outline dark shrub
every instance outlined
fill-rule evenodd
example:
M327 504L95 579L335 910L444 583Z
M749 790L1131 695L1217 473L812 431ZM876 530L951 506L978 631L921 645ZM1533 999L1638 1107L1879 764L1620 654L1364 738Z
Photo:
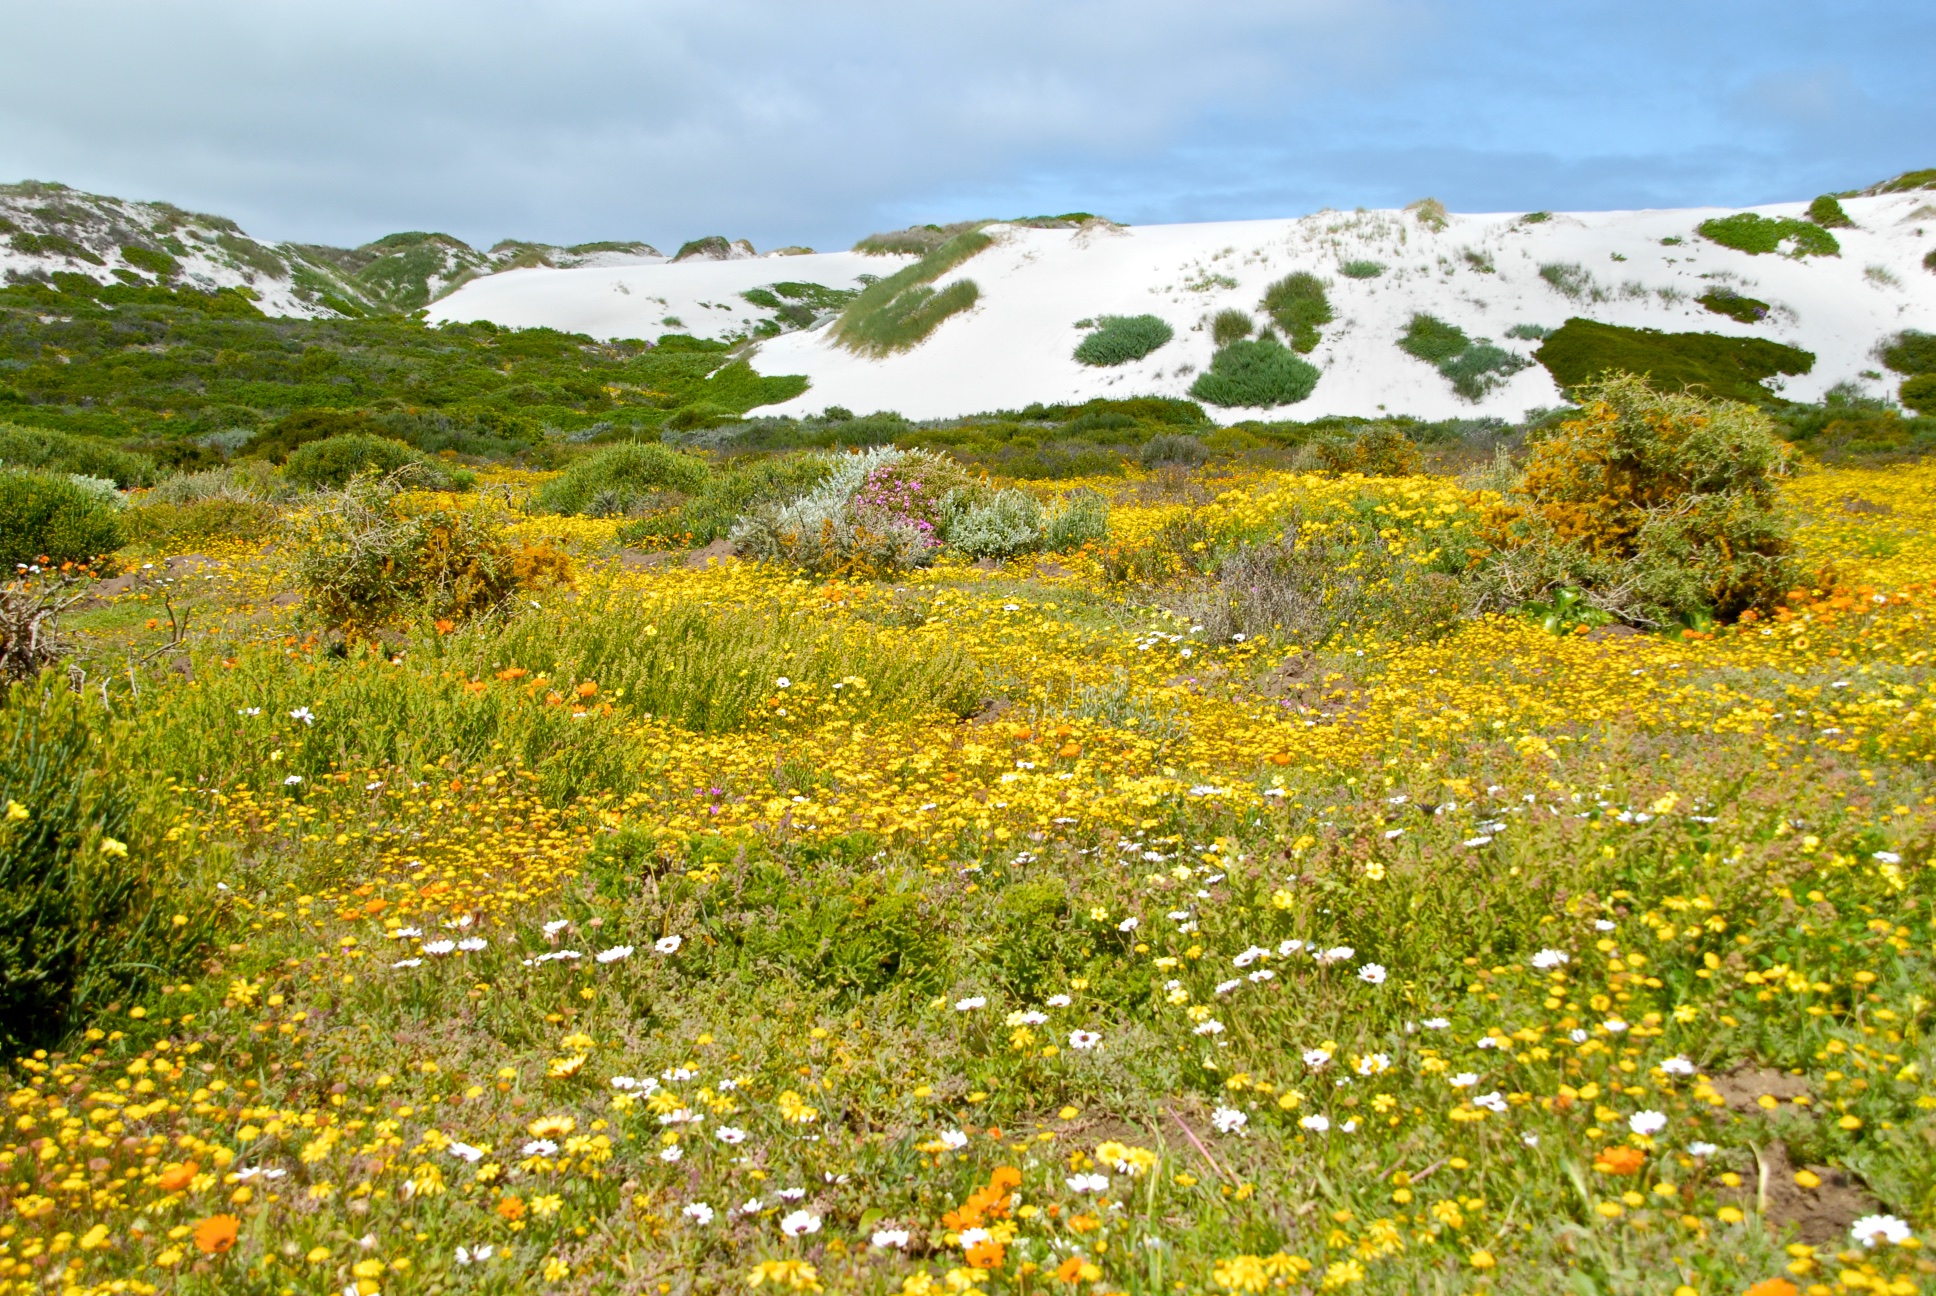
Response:
M1768 303L1746 296L1726 287L1716 287L1695 299L1706 309L1745 324L1753 324L1765 319L1771 308Z
M1899 399L1905 407L1925 415L1936 415L1936 373L1926 373L1909 378L1901 385Z
M1075 348L1074 357L1080 363L1099 367L1114 366L1140 359L1166 344L1174 335L1172 327L1156 316L1147 314L1134 316L1103 316L1097 320L1095 329Z
M1760 338L1737 338L1705 333L1668 333L1610 325L1575 317L1549 337L1534 355L1563 389L1577 387L1609 372L1642 374L1663 391L1698 386L1711 396L1740 401L1767 402L1772 396L1762 381L1777 374L1805 374L1813 368L1813 353Z
M0 572L10 575L17 564L32 564L43 556L55 564L87 561L115 551L123 542L119 511L99 495L61 475L26 472L0 471Z
M572 465L563 475L543 486L533 501L534 510L547 513L616 515L630 512L668 493L691 496L703 486L710 472L704 461L655 442L634 442L610 447Z
M1887 368L1904 375L1915 375L1936 372L1936 335L1910 330L1900 334L1881 350L1881 359Z
M291 414L257 433L242 446L241 453L246 456L266 458L275 463L282 463L297 449L306 444L348 434L382 435L386 430L361 411L345 411L330 409L304 409Z
M1209 370L1197 377L1190 394L1199 400L1222 407L1243 406L1268 407L1295 403L1308 397L1318 381L1319 370L1270 337L1258 340L1236 342L1217 351Z

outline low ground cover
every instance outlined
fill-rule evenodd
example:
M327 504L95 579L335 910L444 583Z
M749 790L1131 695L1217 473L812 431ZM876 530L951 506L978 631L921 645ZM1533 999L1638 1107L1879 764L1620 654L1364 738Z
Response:
M405 493L388 515L570 558L507 601L343 633L301 595L304 554L283 529L316 509L229 487L277 516L273 535L164 565L68 619L84 691L53 675L22 687L0 716L50 713L47 761L143 774L137 800L61 802L46 772L0 760L0 864L139 861L151 881L102 920L141 933L138 958L93 945L70 977L73 1031L40 1021L14 1067L0 1165L0 1291L342 1292L819 1290L873 1292L1675 1292L1922 1290L1921 1232L1936 1219L1936 1060L1928 1042L1932 827L1932 469L1812 468L1774 483L1801 577L1750 618L1647 634L1581 620L1573 600L1486 613L1463 603L1467 564L1502 500L1449 477L1290 473L1224 460L1188 472L1174 463L1074 482L1107 502L1107 536L997 566L949 556L881 581L705 557L646 565L618 544L626 519L514 511L544 479L498 471L471 494ZM717 467L691 498L736 517L777 485ZM1114 414L1187 436L1187 409L1036 411L1040 423Z

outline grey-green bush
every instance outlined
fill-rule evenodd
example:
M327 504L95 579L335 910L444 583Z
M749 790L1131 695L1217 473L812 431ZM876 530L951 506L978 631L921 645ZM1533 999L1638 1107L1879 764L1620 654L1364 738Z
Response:
M1108 531L1108 501L1098 492L1085 488L1068 494L1047 509L1041 548L1053 552L1065 552L1080 548L1084 544L1106 540Z
M9 575L17 565L35 563L44 558L53 564L86 562L114 551L124 542L118 510L65 475L0 470L0 572Z
M1154 468L1165 465L1197 466L1206 461L1209 453L1203 442L1193 435L1164 433L1151 437L1141 448L1137 457L1144 468Z
M1222 407L1272 407L1295 403L1309 397L1319 378L1319 370L1271 337L1251 341L1238 341L1218 350L1210 366L1192 385L1191 395L1201 401Z
M1134 316L1102 316L1096 320L1094 330L1075 348L1074 357L1080 363L1100 367L1114 366L1140 359L1169 342L1174 335L1170 325L1154 315L1145 314Z
M669 495L695 495L711 476L706 462L653 441L616 444L573 464L566 472L540 489L533 502L535 512L567 514L623 515Z
M974 558L1006 558L1038 548L1043 536L1046 520L1042 506L1033 497L1017 489L1009 488L991 492L966 491L952 493L945 505L942 534L948 545Z

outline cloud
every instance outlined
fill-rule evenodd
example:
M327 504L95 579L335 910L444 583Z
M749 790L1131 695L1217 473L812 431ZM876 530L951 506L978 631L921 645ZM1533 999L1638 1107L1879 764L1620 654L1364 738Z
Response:
M1828 26L1807 24L1796 11L1733 0L1692 7L1653 0L1562 7L1507 0L1484 6L1441 0L987 0L970 8L854 0L682 3L311 0L69 0L14 9L0 61L0 171L219 211L266 236L355 243L401 228L442 228L473 241L642 237L664 245L707 233L836 247L871 229L910 221L1087 208L1134 220L1289 214L1323 205L1394 202L1432 191L1457 206L1526 207L1787 196L1782 172L1812 174L1908 147L1935 126L1909 39L1929 25L1900 5L1845 6ZM1808 87L1789 71L1804 48L1824 86L1861 55L1877 129L1853 144L1769 125L1807 116Z

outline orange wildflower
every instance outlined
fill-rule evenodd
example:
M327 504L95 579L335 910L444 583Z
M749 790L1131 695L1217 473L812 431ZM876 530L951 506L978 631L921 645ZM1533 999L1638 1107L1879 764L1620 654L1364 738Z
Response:
M199 1164L191 1160L164 1168L158 1179L158 1186L165 1192L175 1192L187 1187L199 1172Z
M194 1243L203 1253L216 1254L225 1253L234 1246L239 1230L239 1220L233 1215L221 1214L204 1219L196 1227L193 1234Z
M1633 1175L1641 1169L1645 1161L1645 1153L1630 1146L1616 1146L1601 1150L1594 1163L1594 1169L1600 1173L1618 1175Z

